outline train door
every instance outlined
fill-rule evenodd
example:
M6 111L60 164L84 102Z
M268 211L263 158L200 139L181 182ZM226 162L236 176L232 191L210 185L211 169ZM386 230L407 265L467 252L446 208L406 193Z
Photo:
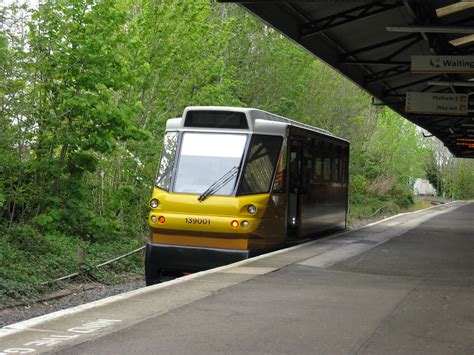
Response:
M288 207L288 234L290 238L298 238L300 222L300 198L302 187L302 176L303 140L291 139L289 147L289 184Z

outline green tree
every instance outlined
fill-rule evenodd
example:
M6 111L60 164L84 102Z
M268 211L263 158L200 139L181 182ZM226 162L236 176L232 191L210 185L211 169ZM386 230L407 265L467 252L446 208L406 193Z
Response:
M26 6L13 3L9 7L0 7L0 20L2 24L0 31L0 60L2 64L0 68L0 222L4 217L9 226L25 214L26 210L25 204L29 194L33 191L26 181L31 174L30 151L33 124L28 118L30 114L31 101L29 96L30 90L28 83L32 81L31 69L33 62L27 47L28 40L27 35L28 20L31 12Z
M119 141L144 138L144 134L135 127L133 120L141 107L133 98L126 95L137 80L137 69L132 60L126 28L126 17L113 0L92 1L72 0L58 0L41 3L38 10L34 13L29 35L30 54L34 59L34 81L30 92L34 105L30 118L35 124L34 134L33 161L35 173L34 182L37 190L35 203L40 214L35 221L44 227L51 226L60 227L83 236L91 234L88 228L95 221L84 177L96 171L99 158L102 154L109 154L115 150Z
M453 166L454 170L452 173L453 174L452 181L453 187L452 185L453 197L456 199L466 199L464 200L474 199L474 161L465 159L455 159Z

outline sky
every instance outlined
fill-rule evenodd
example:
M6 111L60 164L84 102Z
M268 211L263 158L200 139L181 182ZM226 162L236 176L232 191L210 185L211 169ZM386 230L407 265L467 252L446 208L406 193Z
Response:
M5 6L7 6L14 2L18 2L22 4L25 3L29 4L31 6L37 6L39 0L0 0L0 7Z

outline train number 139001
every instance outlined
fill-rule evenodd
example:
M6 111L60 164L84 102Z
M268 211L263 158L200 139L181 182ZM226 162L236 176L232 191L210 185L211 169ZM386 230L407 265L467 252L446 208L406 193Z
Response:
M211 220L210 219L202 218L192 218L186 217L185 220L186 223L191 224L211 224Z

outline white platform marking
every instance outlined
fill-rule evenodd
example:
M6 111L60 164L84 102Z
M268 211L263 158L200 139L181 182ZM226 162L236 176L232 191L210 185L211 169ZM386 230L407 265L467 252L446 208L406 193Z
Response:
M269 273L274 271L278 269L276 268L262 267L235 267L237 268L228 269L221 272L226 273L245 274L254 275L261 275Z
M322 268L326 268L336 263L341 260L344 260L361 253L372 248L375 245L361 244L352 244L350 245L346 245L311 258L299 263L299 265L315 267Z

